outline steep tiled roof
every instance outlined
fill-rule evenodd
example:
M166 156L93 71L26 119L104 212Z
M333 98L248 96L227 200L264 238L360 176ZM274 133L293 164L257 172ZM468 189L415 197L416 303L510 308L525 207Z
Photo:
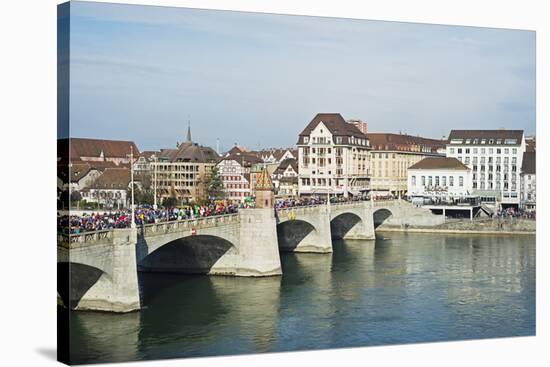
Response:
M290 152L293 156L297 158L297 151L296 149L286 148L268 148L270 149L265 149L257 151L251 151L250 153L254 154L263 159L264 158L268 158L272 155L278 161L280 161L287 152Z
M303 144L304 142L303 138L310 135L312 131L313 131L321 121L334 136L350 137L353 136L357 138L367 138L367 136L363 133L353 124L346 122L344 118L338 113L318 113L299 135L298 144ZM344 143L348 143L348 139L344 139Z
M233 154L232 154L221 159L222 161L225 160L234 160L244 166L248 167L263 162L261 158L260 158L255 154L251 152L238 152Z
M411 169L424 169L428 170L433 169L440 169L463 170L468 170L470 169L457 159L448 157L428 157L421 160L415 164L408 168Z
M70 138L70 154L72 159L83 157L100 157L102 152L105 158L128 158L132 147L135 158L138 157L140 153L134 142L130 141L109 140L101 139L75 138Z
M219 157L215 151L212 148L201 146L195 143L189 142L183 142L175 149L161 149L159 156L159 159L174 162L186 162L209 163L213 163L218 161Z
M223 155L225 156L229 155L243 152L247 152L248 151L246 148L236 145L235 145L227 152Z
M536 153L537 152L534 151L530 152L524 152L523 156L522 165L522 173L529 174L536 174Z
M298 173L298 164L297 159L289 158L287 158L280 163L276 170L276 171L281 173L281 174L288 168L289 164L295 172Z
M370 141L371 146L373 150L397 151L418 152L437 153L437 149L444 149L446 142L441 140L420 137L403 134L385 133L368 133L367 135Z
M506 139L511 139L516 141L516 144L520 144L523 136L523 130L509 130L501 129L499 130L451 130L448 140L451 145L453 140L464 140L459 144L482 145L503 145ZM486 141L482 144L482 139Z
M106 168L103 173L99 176L93 185L92 185L94 189L126 189L130 182L130 170L126 168Z
M157 156L157 158L160 154L160 151L144 151L140 153L140 157L141 156L147 159L151 159L152 156Z
M81 162L83 163L72 163L70 167L71 178L71 182L77 182L84 177L93 169L91 165L86 162Z
M257 177L256 180L256 190L259 191L268 191L272 190L272 182L269 174L267 168L264 167L264 168Z

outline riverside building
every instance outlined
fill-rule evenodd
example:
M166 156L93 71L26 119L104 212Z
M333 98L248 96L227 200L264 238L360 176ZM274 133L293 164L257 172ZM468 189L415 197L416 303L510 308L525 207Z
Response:
M370 164L371 182L372 193L375 195L385 196L383 195L405 196L407 192L407 169L416 163L427 157L444 157L445 146L445 142L441 140L425 138L403 134L385 133L367 133L372 148Z
M528 151L524 153L523 158L521 173L521 198L520 207L524 210L531 211L536 209L536 151Z
M164 198L173 197L182 202L193 202L205 198L206 193L204 183L219 159L218 155L212 148L201 146L192 142L190 128L188 128L187 139L185 142L177 144L176 149L162 149L158 155L156 160L151 162L153 178L153 186L155 193L155 199L160 201Z
M262 163L262 161L257 155L244 151L236 151L224 157L217 165L218 171L224 186L225 198L230 201L235 203L239 203L251 198L255 193L255 188L253 184L251 175L253 171L254 166Z
M328 195L359 196L364 194L370 189L369 166L369 154L370 146L368 137L354 124L346 122L339 113L319 113L314 117L300 134L297 142L298 152L298 192L300 196L324 196Z
M523 130L505 130L452 130L449 135L446 152L447 156L456 158L472 170L472 191L474 195L478 195L483 203L490 205L495 209L511 207L518 207L520 203L520 178L523 156L526 149L526 145Z
M458 198L463 198L471 195L472 186L471 169L455 158L442 157L425 158L408 168L408 190L409 196L413 198L418 197L432 199L440 199L446 201L451 201Z

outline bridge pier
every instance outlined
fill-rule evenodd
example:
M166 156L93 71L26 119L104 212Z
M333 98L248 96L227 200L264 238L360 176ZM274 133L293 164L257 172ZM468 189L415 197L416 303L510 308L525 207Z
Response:
M359 222L346 233L343 237L346 241L347 239L354 240L375 240L375 232L374 223L372 215L364 215Z
M67 271L57 275L69 278L62 280L69 289L58 289L58 293L65 294L64 305L76 310L87 310L117 312L128 312L140 309L140 302L137 275L135 246L137 239L136 229L117 229L109 232L110 238L91 246L83 246L79 243L66 244L68 248L58 246L58 266L66 267Z
M330 210L325 206L315 207L315 214L311 215L305 214L307 217L307 227L297 228L293 228L291 223L295 223L299 226L304 214L312 210L311 208L299 208L288 210L279 217L281 222L279 230L279 247L281 251L290 252L325 253L333 253L330 223ZM301 233L297 229L307 230L309 226L309 230L307 234ZM298 221L294 221L297 214L300 219Z
M277 238L275 213L272 208L252 208L239 211L239 246L238 254L235 265L235 275L240 276L269 276L282 274Z

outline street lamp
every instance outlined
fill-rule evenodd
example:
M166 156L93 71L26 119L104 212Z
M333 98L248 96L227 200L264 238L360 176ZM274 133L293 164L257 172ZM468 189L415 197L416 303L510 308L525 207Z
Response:
M131 146L130 159L130 163L131 183L131 228L135 228L136 227L135 222L135 217L134 196L134 182L133 161L133 146Z
M154 196L154 202L153 207L155 211L157 208L157 162L156 158L154 158L153 165L153 178Z

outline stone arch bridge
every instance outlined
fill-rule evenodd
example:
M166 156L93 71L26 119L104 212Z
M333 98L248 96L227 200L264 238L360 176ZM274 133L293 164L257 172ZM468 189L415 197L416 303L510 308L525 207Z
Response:
M358 239L374 239L374 230L377 224L384 220L392 224L434 224L439 220L429 210L416 208L405 202L360 202L302 207L277 210L267 208L245 209L235 214L145 225L137 228L108 230L72 235L58 235L58 294L64 305L71 308L120 312L125 312L140 309L140 301L137 272L144 271L200 273L215 275L250 276L268 276L281 274L279 251L332 252L332 238Z
M370 240L375 238L375 228L383 222L395 225L432 225L441 223L444 219L440 216L434 216L429 210L416 207L407 202L399 200L389 200L385 201L369 201L351 202L322 205L286 208L277 210L277 230L279 247L283 251L308 252L332 252L332 239L365 239Z

